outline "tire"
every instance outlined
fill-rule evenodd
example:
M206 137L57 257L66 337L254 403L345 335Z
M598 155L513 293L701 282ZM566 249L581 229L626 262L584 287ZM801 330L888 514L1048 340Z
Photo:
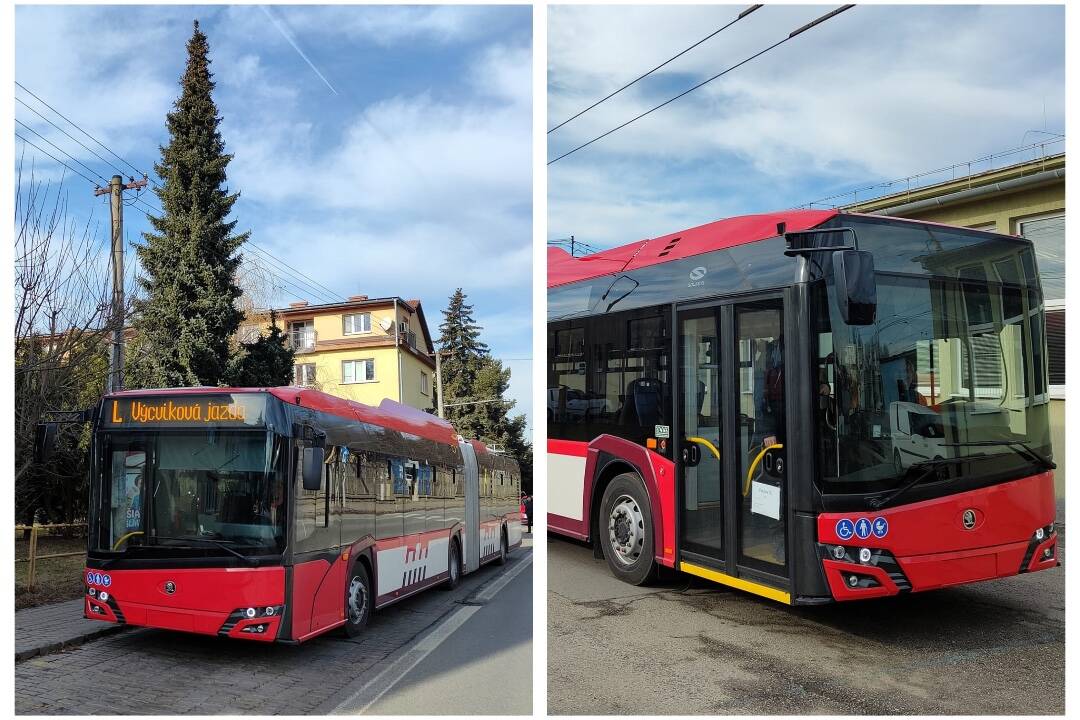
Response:
M441 589L449 591L455 588L459 585L461 576L461 554L459 545L455 537L450 540L450 546L448 556L448 579L441 585Z
M500 545L499 554L495 563L501 566L506 564L509 551L506 529L503 527L500 533Z
M642 585L654 581L658 575L658 567L654 557L654 532L648 496L640 479L635 473L625 473L617 476L609 483L602 497L597 535L597 541L612 572L619 580L635 585Z
M344 630L347 637L357 637L362 633L367 624L371 614L373 604L370 575L364 563L357 560L353 565L346 584L344 601L345 613L345 621ZM354 599L359 606L359 610L354 604Z

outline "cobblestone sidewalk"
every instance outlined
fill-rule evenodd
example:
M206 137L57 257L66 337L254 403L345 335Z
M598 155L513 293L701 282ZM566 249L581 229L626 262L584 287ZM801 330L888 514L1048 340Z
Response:
M85 619L82 614L82 599L19 610L15 614L15 658L17 662L79 644L89 639L123 630L121 626L105 622Z

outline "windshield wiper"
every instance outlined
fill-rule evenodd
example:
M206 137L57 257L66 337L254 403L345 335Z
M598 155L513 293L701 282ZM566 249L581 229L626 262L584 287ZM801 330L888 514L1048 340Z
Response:
M1058 467L1053 461L1033 449L1025 443L1018 440L1001 439L995 440L970 441L951 443L942 443L943 447L1006 447L1024 457L1034 460L1036 464L1047 470L1053 470Z
M877 497L867 500L867 505L876 510L884 507L933 475L943 466L960 462L967 462L969 458L951 458L927 461L912 465L912 469L925 467L926 471L916 476L911 480L885 496Z
M249 564L253 566L257 564L256 560L235 550L227 545L225 541L208 538L194 537L181 537L159 536L152 536L158 540L188 541L192 541L210 543L234 555Z

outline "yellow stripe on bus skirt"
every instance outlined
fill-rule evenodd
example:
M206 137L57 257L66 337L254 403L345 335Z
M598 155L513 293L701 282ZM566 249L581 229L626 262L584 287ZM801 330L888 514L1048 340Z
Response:
M680 570L706 579L765 597L786 604L792 604L790 593L744 579L735 577L710 569L685 562L680 562Z

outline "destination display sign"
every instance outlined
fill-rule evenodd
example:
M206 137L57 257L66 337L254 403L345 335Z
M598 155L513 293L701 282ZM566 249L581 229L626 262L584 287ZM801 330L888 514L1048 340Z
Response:
M155 426L262 425L266 401L265 396L258 394L222 394L207 395L182 395L166 397L107 398L103 419L106 426Z

